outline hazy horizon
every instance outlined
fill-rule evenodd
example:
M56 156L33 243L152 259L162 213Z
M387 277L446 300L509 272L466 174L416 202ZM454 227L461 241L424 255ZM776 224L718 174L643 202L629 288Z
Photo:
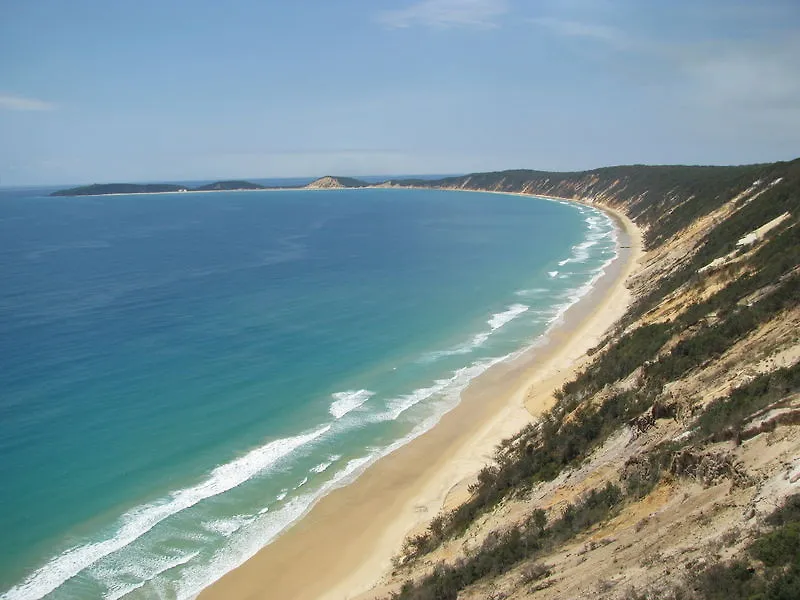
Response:
M679 1L668 5L579 0L544 0L535 4L514 0L350 0L307 7L249 0L231 6L200 2L146 0L135 5L82 0L67 4L42 0L0 6L0 157L1 185L69 185L89 182L312 177L316 174L359 176L372 173L465 173L527 168L548 171L579 171L620 164L743 164L795 159L800 141L800 9L795 1L771 0L756 5L742 0Z
M268 182L290 181L299 182L304 181L311 182L326 176L337 177L345 177L361 179L370 183L378 183L392 179L429 179L433 180L454 177L459 177L481 173L499 172L520 170L543 171L534 167L521 167L497 169L492 171L475 171L443 174L439 173L420 173L370 174L328 173L320 175L312 175L265 177L258 176L254 177L243 176L233 177L209 177L189 179L146 179L122 181L118 180L77 181L54 183L5 185L0 179L0 189L51 188L70 186L106 185L120 183L145 184L194 184L201 185L221 181L246 181L255 183ZM689 164L683 163L657 164L638 163L605 165L572 171L551 171L549 172L572 173L586 172L609 168L635 166L649 167L668 166L700 167L711 166L745 166L759 164L769 164L783 162L791 162L800 159L800 154L789 158L749 163L728 164L724 163Z

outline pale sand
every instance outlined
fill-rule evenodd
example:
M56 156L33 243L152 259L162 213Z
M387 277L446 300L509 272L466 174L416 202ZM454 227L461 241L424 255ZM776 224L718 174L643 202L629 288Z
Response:
M641 233L629 219L613 210L603 208L620 227L618 257L596 283L594 289L566 312L562 324L552 329L545 343L533 348L514 360L496 365L474 380L463 394L462 401L431 430L372 465L353 483L330 493L289 530L242 565L200 593L201 600L279 599L283 600L369 598L387 596L376 586L391 569L391 558L398 553L408 533L425 525L443 506L453 506L466 498L468 485L482 467L491 461L497 443L512 435L553 404L553 393L587 360L586 351L595 346L627 308L632 297L624 284L636 269L642 252Z

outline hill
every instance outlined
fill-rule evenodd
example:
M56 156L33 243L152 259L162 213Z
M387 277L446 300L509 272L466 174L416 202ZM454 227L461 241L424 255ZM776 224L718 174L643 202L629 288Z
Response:
M306 185L305 188L310 189L330 189L357 188L368 187L369 184L361 180L349 177L331 176L325 176Z
M572 198L622 211L644 230L647 252L629 286L635 299L627 313L592 352L585 369L553 393L552 408L497 448L495 457L470 486L468 500L435 516L409 538L379 590L368 596L404 599L521 599L594 597L633 600L664 598L800 598L800 278L800 159L791 162L735 167L615 167L576 173L513 171L477 174L434 181L392 181L387 185L514 192Z

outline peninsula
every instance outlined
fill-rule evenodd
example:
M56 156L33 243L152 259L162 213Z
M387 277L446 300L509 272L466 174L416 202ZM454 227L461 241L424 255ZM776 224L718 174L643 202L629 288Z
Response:
M49 195L54 196L88 196L101 195L124 194L146 194L176 192L187 191L184 186L173 184L143 184L121 183L111 183L109 184L95 184L55 191Z

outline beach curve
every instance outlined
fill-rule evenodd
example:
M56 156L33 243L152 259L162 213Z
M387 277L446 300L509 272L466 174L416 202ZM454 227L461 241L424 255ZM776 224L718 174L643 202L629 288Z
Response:
M642 251L641 232L625 215L616 210L589 202L584 204L604 211L618 227L617 256L595 283L592 290L567 310L560 322L549 331L546 340L517 355L514 359L495 365L470 383L460 402L430 430L371 465L354 483L330 492L287 531L239 567L231 571L200 593L201 600L240 598L280 598L307 599L377 598L386 595L379 582L391 569L391 558L399 551L406 535L421 527L445 505L452 506L466 499L468 483L492 458L496 444L519 430L552 404L552 392L563 384L586 360L586 351L592 348L626 310L631 299L625 283L636 270Z

